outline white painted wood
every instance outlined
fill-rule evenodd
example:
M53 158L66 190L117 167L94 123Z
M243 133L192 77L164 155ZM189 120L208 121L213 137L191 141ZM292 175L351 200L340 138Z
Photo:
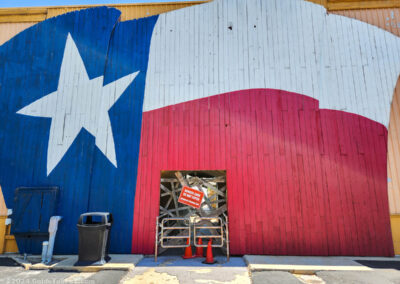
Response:
M300 93L319 100L321 108L341 110L361 115L388 126L391 101L395 85L400 72L400 39L394 35L376 27L356 20L341 16L328 14L322 6L300 0L214 0L213 2L190 7L160 15L152 37L146 83L144 106L144 112L171 105L222 93L251 88L273 88Z
M31 116L51 118L51 123L47 155L47 174L48 176L57 165L68 150L78 135L82 128L84 128L95 137L95 144L114 166L117 167L117 162L111 124L108 113L110 109L137 75L139 72L132 73L121 78L104 86L103 85L103 76L90 79L75 43L70 34L68 34L62 62L60 72L58 87L57 91L51 93L35 101L21 109L16 113Z

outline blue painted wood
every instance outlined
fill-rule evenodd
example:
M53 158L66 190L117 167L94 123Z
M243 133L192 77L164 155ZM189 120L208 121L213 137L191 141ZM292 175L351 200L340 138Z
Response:
M14 208L13 195L15 188L22 186L58 186L60 190L56 214L65 217L60 224L55 247L55 253L76 253L78 246L78 235L76 224L80 214L91 210L111 211L116 218L111 243L111 252L130 252L133 208L136 178L142 107L150 37L157 17L122 23L116 23L120 15L119 10L102 7L66 14L42 22L21 33L0 47L0 181L8 208ZM18 115L17 111L38 99L57 90L59 74L66 40L68 32L72 35L91 79L105 74L105 84L140 69L138 76L109 112L113 130L118 164L118 169L114 167L96 147L94 137L85 130L82 130L61 161L49 176L46 175L47 150L51 119ZM31 216L36 218L38 213L33 210Z
M134 198L135 194L138 159L145 82L151 35L158 16L123 22L117 24L111 38L107 64L105 70L104 85L136 71L140 72L132 83L116 103L109 111L113 131L118 164L118 168L113 167L109 162L108 164L106 158L97 148L94 154L94 159L89 204L89 211L108 211L112 213L114 221L111 236L110 251L118 253L131 253L132 231Z
M56 211L57 199L59 189L55 187L49 188L17 188L15 192L14 205L12 217L13 223L11 233L15 235L17 241L20 247L20 252L41 253L41 242L48 237L48 229L50 217L54 215Z

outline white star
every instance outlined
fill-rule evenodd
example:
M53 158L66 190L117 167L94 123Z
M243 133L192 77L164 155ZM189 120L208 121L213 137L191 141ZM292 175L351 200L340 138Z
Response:
M68 34L61 67L57 91L51 93L35 101L29 105L19 110L17 113L31 116L52 118L51 123L47 155L47 176L55 168L69 148L83 127L95 137L95 144L114 166L117 167L117 163L114 142L111 125L108 112L121 95L134 79L140 71L125 76L103 87L103 75L93 79L89 78L83 62L75 43L70 34Z

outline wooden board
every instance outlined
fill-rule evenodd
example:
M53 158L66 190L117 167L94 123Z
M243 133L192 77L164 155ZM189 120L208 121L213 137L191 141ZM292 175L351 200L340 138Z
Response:
M232 254L348 255L392 255L393 251L388 210L386 179L386 147L387 131L383 125L362 117L344 112L318 109L318 101L302 95L275 90L257 89L223 94L144 113L142 133L143 138L153 135L159 135L168 129L179 127L179 133L192 132L191 141L201 141L197 157L193 158L191 145L182 140L180 135L171 135L158 142L148 143L142 140L139 162L139 178L136 201L141 207L135 209L133 252L151 254L154 248L154 221L159 213L152 208L158 208L158 200L146 197L159 192L159 184L146 182L159 178L159 172L178 168L184 170L210 170L226 169L228 194L227 208L230 221L230 238ZM182 125L178 114L183 113L186 108L200 115L199 126L196 120L191 120ZM164 143L176 146L176 151L162 151ZM211 123L206 119L214 113L224 114ZM160 113L168 113L171 118L166 124ZM174 159L180 153L189 153L179 159ZM225 137L223 145L220 139L221 135Z
M400 8L400 0L308 0L308 1L322 5L326 7L328 11L344 10L369 9L395 8Z

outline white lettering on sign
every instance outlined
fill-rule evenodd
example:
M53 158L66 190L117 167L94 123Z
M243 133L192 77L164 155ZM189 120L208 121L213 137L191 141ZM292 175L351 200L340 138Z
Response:
M195 208L200 208L202 199L203 199L204 193L200 191L187 187L183 187L183 188L179 197L178 202L182 203L183 204L191 206Z

